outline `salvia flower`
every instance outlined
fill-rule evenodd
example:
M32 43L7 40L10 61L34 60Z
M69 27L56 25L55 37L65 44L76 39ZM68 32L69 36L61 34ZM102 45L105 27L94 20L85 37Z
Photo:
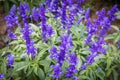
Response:
M61 21L63 29L67 29L66 26L68 22L68 18L66 12L67 8L67 4L65 0L64 0L62 4L61 13Z
M52 67L54 70L54 72L53 77L58 78L59 78L60 75L61 75L62 69L61 69L63 62L64 64L65 59L68 59L68 61L70 65L69 69L68 67L67 69L67 73L69 74L66 74L68 78L70 74L71 75L74 75L70 73L74 73L77 72L76 68L75 67L77 63L77 59L75 54L72 54L68 56L65 56L70 53L69 50L73 47L72 42L72 37L70 35L66 34L65 34L60 38L61 42L60 46L58 46L59 50L56 50L58 49L54 46L48 51L51 53L50 56L51 59L55 59L57 62L57 64ZM56 77L56 73L58 75L59 73L59 76ZM59 67L57 70L56 67ZM57 72L58 71L60 72Z
M54 18L56 18L60 16L59 7L59 0L52 0L50 6L49 5L49 10L54 16Z
M120 49L120 39L117 43L117 47L119 48L116 49Z
M25 3L20 3L19 7L18 8L19 13L18 11L18 13L23 19L23 20L27 18L28 18L28 14L30 10L30 8L27 2L23 2Z
M57 79L60 78L60 75L63 74L62 70L59 64L55 64L57 65L53 65L50 67L54 69L54 74L53 72L52 77Z
M14 64L14 55L10 53L8 55L7 66L10 67Z
M0 79L3 79L4 78L4 74L0 74Z
M85 13L85 20L89 19L90 15L90 8L88 8Z
M34 46L34 41L31 40L30 35L32 32L29 28L29 25L25 23L24 26L23 31L22 29L23 37L23 38L26 42L26 51L29 56L31 53L32 57L34 57L36 56L36 48Z
M74 77L73 75L72 80L80 80L75 76Z
M79 62L78 61L77 57L75 53L73 53L69 54L68 64L69 63L71 65L75 65Z
M47 5L48 9L51 5L52 0L46 0L44 4Z
M87 65L86 61L81 67L81 70L85 70Z
M18 17L16 15L16 11L17 13L16 9L17 10L15 5L14 4L10 10L9 14L5 17L6 23L8 27L12 27L16 24L18 24Z
M72 37L70 35L66 34L64 34L61 38L61 45L59 47L60 51L59 54L58 63L62 66L63 61L64 63L65 55L70 52L68 51L73 47L72 42Z
M8 31L8 35L9 39L16 39L17 36L9 29L8 29L7 33Z
M76 67L74 65L70 65L70 67L66 69L66 77L69 78L73 77L74 75L73 74L77 72Z
M87 38L86 39L86 43L89 44L90 48L90 53L91 51L90 55L86 58L86 61L81 68L84 69L86 69L86 65L88 64L90 65L94 62L94 58L99 55L97 54L100 53L104 54L106 53L106 49L104 47L106 44L104 40L104 38L106 35L108 30L111 29L111 22L115 20L116 19L115 12L119 11L118 10L117 5L116 5L110 10L109 10L107 14L108 14L108 17L104 16L106 15L105 12L106 12L104 8L99 12L96 12L97 16L98 14L98 19L93 21L95 22L94 23L90 23L92 22L88 19L87 26L86 26L88 34ZM92 40L93 37L95 41Z
M42 31L42 35L41 35L43 40L46 42L47 42L47 38L51 36L53 33L53 31L52 26L47 24L46 22L47 18L46 20L46 15L45 14L46 10L43 5L40 5L39 10L40 10L40 14L39 15L41 19L41 23Z
M32 16L35 21L38 22L39 16L38 8L35 8L35 6L32 10Z
M109 17L110 22L111 21L114 21L116 19L116 15L115 14L118 10L118 9L117 5L114 5L112 9L107 12L109 13L107 13Z
M51 59L55 59L58 60L58 56L57 49L54 45L49 51L51 53L50 56Z
M76 80L72 77L76 77L74 75L74 73L78 72L76 68L76 66L78 62L78 60L75 54L76 53L71 53L70 55L69 53L68 62L70 65L66 70L66 77L71 78L73 78L73 80Z

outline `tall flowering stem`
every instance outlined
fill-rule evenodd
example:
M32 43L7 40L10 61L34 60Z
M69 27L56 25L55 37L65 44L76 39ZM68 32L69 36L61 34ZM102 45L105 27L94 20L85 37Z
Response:
M33 59L36 55L36 50L37 50L34 46L34 42L35 41L31 40L30 35L32 32L32 30L30 30L28 22L28 20L27 20L29 16L28 14L30 10L28 3L24 2L25 3L20 3L20 6L18 8L19 12L18 13L22 18L24 25L24 27L21 32L23 33L23 38L26 42L26 51L28 55L32 55L32 57Z
M41 19L41 28L42 26L41 30L42 28L42 34L41 32L42 39L45 40L43 41L47 43L47 38L48 38L53 34L53 30L51 25L49 25L46 23L47 19L45 14L46 12L46 10L43 5L40 5L39 9L40 11L40 15L39 15Z
M32 31L29 29L29 25L28 24L24 24L24 27L22 31L23 35L23 38L26 42L26 51L29 56L31 53L32 57L35 57L36 55L36 48L34 46L34 42L35 41L31 40L30 35Z
M17 9L15 5L14 4L10 10L9 14L6 16L5 17L6 22L8 29L7 33L8 31L8 38L11 39L16 39L16 35L12 32L12 30L15 24L18 24L18 17L16 15Z

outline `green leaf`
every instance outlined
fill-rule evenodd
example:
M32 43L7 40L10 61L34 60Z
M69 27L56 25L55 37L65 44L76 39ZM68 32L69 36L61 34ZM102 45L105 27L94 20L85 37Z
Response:
M6 74L6 64L4 60L1 66L1 72L5 74Z
M108 58L107 61L107 69L106 67L107 71L110 67L112 63L112 62L111 58Z
M40 80L45 80L45 76L44 72L40 67L38 70L38 75Z
M113 70L113 76L114 80L118 80L118 74L116 70Z
M111 27L116 30L120 30L119 29L117 26L113 25Z
M30 76L33 71L33 68L29 68L27 72L27 75L25 76Z
M87 76L84 75L77 77L82 80L89 80L91 79Z
M30 62L18 62L20 63L15 63L14 68L16 71L19 71L29 66L30 64Z
M36 65L34 68L34 72L38 77L38 67Z
M4 8L5 12L7 12L8 13L10 8L9 1L5 0L4 3Z
M106 39L104 40L114 39L114 36L111 34L110 34L104 38Z
M40 65L44 65L43 66L46 74L48 72L51 62L50 60L42 60L41 62L40 60Z

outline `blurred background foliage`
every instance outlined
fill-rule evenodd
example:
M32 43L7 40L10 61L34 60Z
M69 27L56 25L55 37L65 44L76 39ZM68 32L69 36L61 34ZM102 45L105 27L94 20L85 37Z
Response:
M38 6L39 4L44 2L46 0L0 0L0 6L1 4L4 8L4 10L7 14L14 3L16 5L18 6L20 3L25 1L28 2L28 3L32 9L33 6Z
M34 6L38 6L39 4L44 2L46 0L0 0L0 6L1 4L4 8L4 10L7 14L8 13L13 4L18 5L21 3L19 2L24 2L24 1L28 2L31 8ZM100 1L98 0L84 0L87 1L83 4L83 8L85 8L85 9L89 7L92 9L96 7L92 7L96 4L96 1ZM117 4L120 8L120 1L118 0L100 0L102 3L107 3L111 5L111 6L115 4ZM87 3L86 4L86 2L87 2Z

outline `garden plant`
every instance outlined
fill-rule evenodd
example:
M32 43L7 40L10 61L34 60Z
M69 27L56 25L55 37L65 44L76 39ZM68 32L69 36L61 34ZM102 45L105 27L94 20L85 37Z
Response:
M95 19L91 19L90 16L91 11L89 7L85 10L81 7L85 0L47 0L35 7L33 5L32 9L27 2L22 2L18 5L13 5L8 14L5 18L7 26L8 39L6 39L7 45L6 47L0 50L0 80L118 80L119 73L120 69L120 31L118 27L111 24L116 20L120 14L119 8L115 5L109 10L102 9L96 12L97 18ZM114 33L110 34L107 32L114 29Z

